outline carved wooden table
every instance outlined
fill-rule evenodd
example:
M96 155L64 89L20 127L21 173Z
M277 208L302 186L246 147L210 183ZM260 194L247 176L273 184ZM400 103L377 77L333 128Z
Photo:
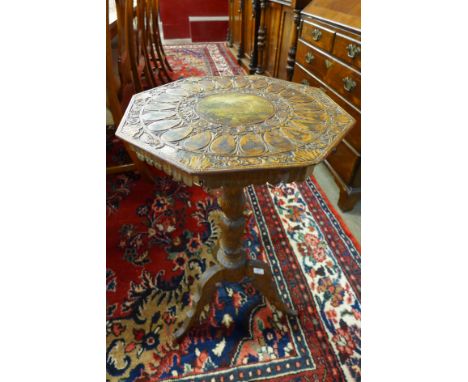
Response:
M175 338L180 339L195 322L204 306L211 301L217 284L223 281L237 282L248 276L255 287L267 297L270 302L283 312L293 315L297 313L285 304L277 292L270 269L266 263L247 259L242 247L242 240L245 228L243 187L252 184L257 184L302 181L311 174L314 165L320 162L339 142L354 123L354 119L319 89L262 76L238 76L234 77L195 77L181 80L137 94L133 97L115 135L128 142L140 159L164 171L176 180L212 189L223 188L219 203L224 214L221 224L220 242L217 248L217 264L204 272L199 281L199 287L192 299L192 306L185 321L175 334Z

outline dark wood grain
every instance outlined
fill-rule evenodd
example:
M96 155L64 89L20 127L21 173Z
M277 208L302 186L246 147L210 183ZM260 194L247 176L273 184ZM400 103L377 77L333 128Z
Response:
M290 2L267 0L230 0L229 7L229 22L228 45L242 67L251 74L254 68L256 73L283 79L291 80L294 66L295 49L297 40L300 11L310 0L294 0Z
M242 9L241 4L243 0L231 0L229 9L230 13L230 24L229 28L233 31L231 32L232 38L232 46L234 54L237 55L239 48L241 44L242 34Z
M359 108L360 106L360 85L361 81L359 71L348 66L339 61L334 57L300 40L298 46L297 61L320 79L326 83L350 102ZM345 88L345 79L349 79L354 82L354 87L349 90Z
M354 177L357 167L360 163L360 156L346 141L342 142L334 149L332 151L327 158L328 163L332 166L341 178L347 185L353 183Z
M326 63L326 57L308 43L301 39L299 39L297 47L296 62L300 64L304 67L309 71L314 73L317 76L322 79L326 77L328 70Z
M282 12L281 24L280 25L281 33L280 40L281 42L278 56L276 60L275 77L287 80L288 78L288 74L287 70L289 51L291 46L291 42L294 38L295 29L294 20L294 14L293 9L287 7L283 7Z
M313 22L306 18L304 18L301 34L301 38L309 43L322 49L326 51L331 51L333 44L335 35L334 31L321 25L317 22Z
M286 79L290 81L292 80L293 73L296 54L297 50L297 46L298 34L300 27L300 12L298 9L294 9L293 14L293 21L294 25L292 31L290 41L290 48L288 52L286 70Z
M361 65L360 11L360 0L343 1L335 0L313 0L301 13L301 29L298 41L293 81L320 88L336 102L351 114L356 120L356 124L349 132L341 143L326 158L325 163L333 175L340 190L338 205L344 211L350 210L359 199L360 195L361 160L360 155L361 144L360 123L361 93L360 95L361 79L360 71ZM320 38L314 38L314 29L321 30Z
M358 69L362 68L361 67L361 56L360 52L361 48L361 43L358 36L353 36L353 37L338 33L336 33L335 41L332 54L339 59L348 64L353 66ZM354 47L354 55L352 49L349 48ZM351 58L350 53L352 56Z
M360 31L361 25L361 4L360 0L349 0L345 1L341 0L314 0L304 9L303 14L306 15L311 16L318 20L321 20L331 25L350 29Z
M281 22L283 5L275 3L271 3L267 2L267 6L264 11L265 19L265 32L266 34L265 47L262 52L263 54L263 68L266 74L272 77L275 77L275 70L277 66L277 57L281 48Z

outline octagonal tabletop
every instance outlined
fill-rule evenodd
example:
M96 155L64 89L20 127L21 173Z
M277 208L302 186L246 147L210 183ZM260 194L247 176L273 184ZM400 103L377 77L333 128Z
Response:
M264 76L232 76L224 77L213 76L209 77L193 77L180 80L134 95L115 134L128 143L140 158L189 183L202 179L213 179L229 173L262 182L279 176L282 180L289 181L305 176L304 171L321 161L342 138L354 123L354 119L320 89Z

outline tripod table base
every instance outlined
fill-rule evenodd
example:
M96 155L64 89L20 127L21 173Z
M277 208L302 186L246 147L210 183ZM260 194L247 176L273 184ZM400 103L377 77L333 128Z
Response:
M290 315L297 316L297 312L286 305L279 295L269 266L264 262L257 260L247 260L242 247L242 242L245 226L245 220L243 216L244 196L242 188L224 188L220 204L225 216L221 219L221 230L220 246L217 250L218 263L207 270L201 276L197 290L192 297L192 308L187 312L187 317L180 328L176 332L174 336L176 340L180 340L197 321L204 307L212 301L217 287L221 282L239 282L246 277L250 279L254 287L260 292L279 310Z

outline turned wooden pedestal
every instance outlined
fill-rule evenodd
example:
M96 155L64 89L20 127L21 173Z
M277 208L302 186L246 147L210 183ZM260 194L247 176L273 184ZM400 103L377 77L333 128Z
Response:
M269 266L261 261L247 260L241 245L245 228L244 209L245 205L243 188L249 185L273 184L302 181L312 174L313 167L324 159L353 125L355 120L319 89L263 76L234 76L230 77L196 77L184 79L137 94L133 97L115 135L125 141L141 160L162 170L178 181L211 189L222 189L222 195L219 201L224 214L220 223L222 231L216 252L217 264L206 271L201 277L186 320L174 335L179 339L196 323L203 307L211 302L217 284L227 281L237 282L246 277L250 278L254 286L278 309L288 314L297 314L278 295Z
M233 187L224 189L219 202L224 214L221 224L222 231L217 252L217 258L218 264L210 268L201 276L197 290L192 299L192 305L183 324L175 333L175 338L180 339L197 321L203 307L213 301L214 294L218 285L223 282L239 282L247 276L256 289L260 292L278 309L289 315L297 315L296 311L288 307L278 294L270 268L266 263L256 260L247 260L246 255L242 248L242 240L245 232L246 222L243 214L245 202L243 188Z

